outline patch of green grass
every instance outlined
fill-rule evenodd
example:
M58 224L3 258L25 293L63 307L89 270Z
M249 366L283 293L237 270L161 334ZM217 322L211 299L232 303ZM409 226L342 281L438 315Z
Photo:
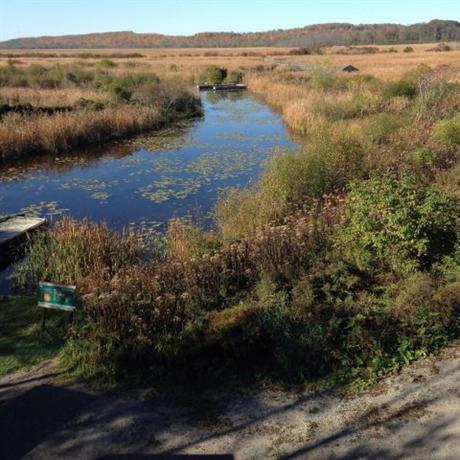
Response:
M0 297L0 375L30 367L47 358L51 357L57 353L58 349L62 346L65 333L64 324L66 314L61 312L48 311L45 332L40 336L40 324L42 310L36 306L36 298L28 296Z

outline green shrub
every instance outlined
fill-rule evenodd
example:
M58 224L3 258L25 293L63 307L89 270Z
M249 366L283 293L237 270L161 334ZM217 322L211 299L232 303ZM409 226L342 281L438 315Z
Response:
M403 125L403 120L401 114L384 113L379 113L369 118L364 125L363 132L368 139L377 144L381 144L389 141L392 137Z
M422 165L432 165L434 161L435 157L435 154L431 149L427 148L420 148L412 152L410 156L411 160L412 160L416 163Z
M221 197L216 206L215 214L220 228L225 237L237 238L247 232L251 234L272 221L282 218L302 206L310 199L320 198L325 194L341 189L353 178L360 177L365 173L364 156L364 149L359 140L345 129L338 127L333 129L327 128L318 129L310 138L308 147L302 151L280 152L273 156L260 180L260 187L255 190L233 190Z
M204 83L211 84L219 84L223 82L227 76L227 72L228 73L226 68L222 68L214 65L212 65L207 68L203 77L203 79Z
M408 80L400 80L402 81L389 82L384 85L383 92L383 96L387 98L398 97L404 96L407 97L414 97L417 93L417 88L416 83Z
M226 76L226 77L225 81L229 83L240 83L243 81L243 77L244 75L241 71L233 70Z
M298 205L307 197L319 198L326 193L339 189L345 185L349 179L360 176L364 170L364 152L361 143L346 130L338 129L334 131L325 129L311 137L308 147L302 152L289 152L274 157L269 167L261 180L262 190L275 202L280 201L285 204Z
M410 46L406 46L403 50L404 53L409 53L414 52L414 51L413 47Z
M366 116L376 112L378 110L381 100L379 97L360 94L359 93L353 96L352 100L337 100L325 99L314 104L313 109L315 113L325 116L329 121L338 121L351 119Z
M83 67L85 66L74 64L65 65L57 64L50 67L46 67L38 64L32 64L28 67L20 68L10 64L0 69L0 85L16 87L29 87L41 89L52 89L61 88L69 85L69 83L76 86L86 86L94 80L95 76L94 72Z
M458 112L453 118L449 119L441 120L436 123L433 128L433 132L434 136L441 140L449 145L460 145L460 112Z
M430 268L433 263L441 260L444 255L451 253L457 240L457 231L456 220L458 216L458 203L444 193L438 191L431 187L422 185L411 175L403 174L401 178L376 176L364 181L356 181L351 184L347 202L348 224L342 228L339 239L350 257L361 268L373 271L380 269L387 269L399 274L403 274L416 270Z
M422 79L431 76L433 73L433 69L429 66L425 64L418 64L416 67L410 70L403 75L402 80L416 84Z
M109 68L113 68L117 66L117 64L113 61L109 59L103 59L98 62L98 64L102 67Z
M433 48L427 51L435 51L440 52L451 51L452 49L450 45L446 45L448 44L442 42L442 43L437 44L436 47Z
M297 48L289 50L288 55L308 55L313 54L311 50L309 48L301 47L302 48Z
M95 87L108 91L118 100L126 102L130 102L133 93L141 87L144 93L154 94L160 82L160 78L155 73L145 74L141 73L129 74L115 75L104 73L99 73L96 77L93 83Z
M346 89L348 82L347 78L342 76L338 74L337 69L333 66L326 64L316 64L310 72L310 84L313 88L327 90L341 90Z

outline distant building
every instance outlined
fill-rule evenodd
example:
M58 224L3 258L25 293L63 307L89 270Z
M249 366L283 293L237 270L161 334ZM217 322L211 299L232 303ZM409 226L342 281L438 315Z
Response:
M341 68L342 71L347 72L356 72L360 70L356 67L350 64L347 65Z

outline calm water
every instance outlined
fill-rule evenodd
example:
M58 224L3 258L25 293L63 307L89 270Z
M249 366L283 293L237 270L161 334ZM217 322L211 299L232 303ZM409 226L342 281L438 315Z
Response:
M296 147L281 119L264 104L243 93L202 93L204 117L178 127L126 142L114 143L68 155L56 157L41 157L24 164L0 170L0 215L23 212L50 217L55 220L64 214L79 218L87 217L92 220L103 220L115 228L131 227L145 230L164 227L164 223L174 217L190 216L204 225L210 225L210 213L220 192L229 186L246 186L259 177L265 163L276 150ZM4 271L0 276L0 294L9 292L9 284L6 280L8 272Z

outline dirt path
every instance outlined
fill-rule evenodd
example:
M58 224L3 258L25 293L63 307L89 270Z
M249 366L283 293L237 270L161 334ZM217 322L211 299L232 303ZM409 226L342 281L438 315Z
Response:
M460 346L446 350L442 358L422 361L404 371L401 375L385 379L371 393L352 399L342 399L332 393L262 391L216 396L202 399L193 406L182 407L145 392L129 397L96 393L77 383L62 383L56 373L56 362L48 361L26 373L19 373L0 378L0 458L4 460L21 458L34 459L123 459L188 458L257 459L261 458L356 459L398 459L403 458L426 459L460 459Z

